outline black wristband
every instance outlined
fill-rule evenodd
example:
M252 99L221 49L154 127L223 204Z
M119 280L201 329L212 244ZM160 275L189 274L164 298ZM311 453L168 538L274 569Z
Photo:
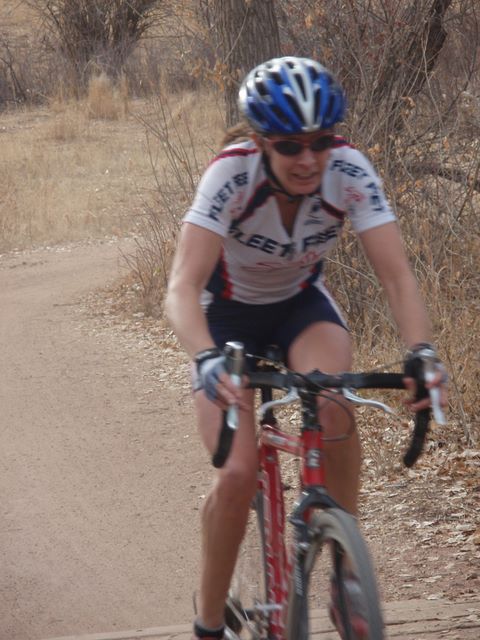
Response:
M195 636L201 640L204 638L207 640L211 640L218 638L219 640L223 640L225 628L224 625L218 628L213 630L207 629L201 625L200 625L198 621L194 621L194 630Z
M222 355L222 351L217 347L213 347L201 351L194 355L194 359L195 365L196 363L197 368L205 361L212 358L218 357Z

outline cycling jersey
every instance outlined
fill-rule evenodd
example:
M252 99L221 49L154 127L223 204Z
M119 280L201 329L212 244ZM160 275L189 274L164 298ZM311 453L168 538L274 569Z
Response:
M350 219L354 230L358 233L395 220L395 216L386 200L379 177L366 157L340 137L336 137L322 181L321 187L315 194L303 197L290 235L283 226L274 191L266 174L261 152L252 141L234 144L227 147L214 159L201 179L193 204L185 216L183 221L200 226L220 235L224 238L221 256L202 296L202 303L205 307L215 298L228 299L251 304L273 303L293 297L309 285L323 290L322 266L324 258L334 245L346 219Z

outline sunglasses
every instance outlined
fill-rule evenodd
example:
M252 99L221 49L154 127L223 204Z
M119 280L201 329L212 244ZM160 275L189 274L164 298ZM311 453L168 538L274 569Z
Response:
M326 134L305 142L297 140L285 139L275 140L267 139L273 148L280 154L286 156L294 156L299 154L306 148L315 153L322 152L333 147L335 136L332 134Z

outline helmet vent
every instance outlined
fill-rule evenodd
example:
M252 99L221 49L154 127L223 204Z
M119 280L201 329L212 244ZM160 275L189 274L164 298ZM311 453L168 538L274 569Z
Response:
M313 113L314 113L317 118L317 114L320 114L320 107L321 93L320 88L316 88L318 89L314 92L314 109Z
M295 77L299 87L300 87L304 99L306 99L306 91L304 82L302 77L300 74L296 74Z
M283 79L280 73L276 71L272 71L270 76L273 81L278 85L281 86L283 83Z
M284 93L284 97L285 97L290 107L294 112L297 117L300 121L300 122L304 123L304 118L299 108L297 103L293 97L288 94Z
M264 117L260 110L254 105L250 105L250 109L252 114L258 122L264 122Z
M257 81L256 84L256 88L258 92L261 96L265 96L268 95L268 90L265 85L264 82L260 81Z
M285 113L280 108L275 105L272 105L271 109L280 122L288 126L289 124L288 118L286 118Z

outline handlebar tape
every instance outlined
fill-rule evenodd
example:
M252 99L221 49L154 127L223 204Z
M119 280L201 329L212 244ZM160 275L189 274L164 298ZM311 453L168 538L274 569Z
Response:
M238 427L238 407L234 406L227 411L223 412L222 419L222 426L218 440L217 449L212 458L212 463L215 468L222 468L224 465L230 453L235 432ZM244 363L244 347L242 343L234 341L226 343L224 350L226 370L231 376L234 383L240 386Z
M412 467L422 453L426 436L428 432L431 415L431 409L429 407L420 411L416 415L414 429L410 444L403 458L403 461L406 467ZM417 384L417 390L415 400L418 401L428 396L428 391L424 384L424 377L423 372L424 366L421 357L415 357L407 361L405 367L405 375L414 378Z
M347 380L345 386L358 389L404 389L404 384L403 382L404 374L372 372L374 373L352 374L351 382L348 381L348 374L343 374Z
M212 463L215 468L222 468L227 460L232 444L235 431L228 426L227 416L227 412L223 412L223 418L221 430L216 451L213 456Z
M428 408L417 412L415 422L414 432L408 449L404 455L403 460L405 466L409 468L413 466L422 453L424 444L430 421L430 409Z

